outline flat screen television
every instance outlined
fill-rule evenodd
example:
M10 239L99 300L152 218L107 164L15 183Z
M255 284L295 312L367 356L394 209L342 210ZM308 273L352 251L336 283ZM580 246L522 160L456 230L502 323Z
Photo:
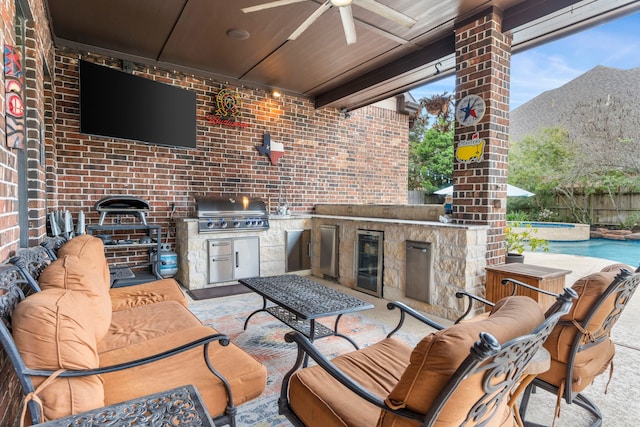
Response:
M80 133L124 139L159 145L196 148L196 96L195 92L158 82L86 61L80 61Z

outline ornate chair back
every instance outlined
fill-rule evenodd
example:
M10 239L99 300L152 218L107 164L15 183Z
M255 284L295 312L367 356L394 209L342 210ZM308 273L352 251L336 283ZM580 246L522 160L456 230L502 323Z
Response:
M632 273L620 265L613 265L600 272L586 276L576 282L572 287L578 294L578 298L569 313L563 316L545 344L551 355L551 368L546 372L539 375L525 391L520 411L524 419L533 387L538 387L555 394L569 404L574 403L589 411L595 418L594 425L601 425L602 415L597 405L580 392L592 383L595 377L606 371L615 356L615 346L611 339L611 332L640 283L640 272ZM559 415L560 399L555 414Z

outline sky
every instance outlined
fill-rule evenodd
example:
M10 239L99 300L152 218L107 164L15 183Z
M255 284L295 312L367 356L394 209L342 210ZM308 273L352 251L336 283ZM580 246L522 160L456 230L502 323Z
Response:
M599 65L623 69L640 68L640 12L628 15L539 46L514 54L511 60L511 109L514 109L542 93L559 87ZM455 88L455 80L453 76L409 91L416 100L445 92L453 93Z

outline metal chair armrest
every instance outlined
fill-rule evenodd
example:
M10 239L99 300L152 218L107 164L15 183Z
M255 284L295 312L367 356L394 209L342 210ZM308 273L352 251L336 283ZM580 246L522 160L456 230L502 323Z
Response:
M538 288L529 284L522 282L512 278L506 278L501 281L502 285L506 285L511 283L515 286L513 290L512 295L516 295L518 287L520 286L530 290L557 298L560 294Z
M394 301L387 304L387 309L392 310L396 308L400 310L400 317L399 321L397 325L387 336L387 338L391 337L394 334L403 326L405 319L405 315L408 314L412 317L433 328L440 330L444 329L445 327L427 317L415 310L405 304L398 301Z
M454 323L457 324L467 316L471 311L473 307L473 301L477 301L488 306L493 307L494 303L476 295L469 293L465 291L459 291L454 295L458 298L467 298L468 302L466 311L462 315L456 319Z
M202 346L204 346L206 356L206 350L211 342L219 342L224 346L228 345L230 341L227 335L221 334L213 334L190 342L166 351L142 358L114 365L91 369L73 370L66 370L59 374L58 377L81 377L95 375L99 375L131 368L147 364L170 357L174 356L188 350ZM39 370L27 368L23 374L34 376L42 376L47 377L53 374L55 370Z

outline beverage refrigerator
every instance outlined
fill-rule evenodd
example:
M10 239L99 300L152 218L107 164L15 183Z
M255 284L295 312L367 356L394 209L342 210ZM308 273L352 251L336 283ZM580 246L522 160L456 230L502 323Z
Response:
M378 297L382 297L383 257L383 231L357 230L357 235L355 251L355 266L356 270L355 274L356 278L355 289Z

